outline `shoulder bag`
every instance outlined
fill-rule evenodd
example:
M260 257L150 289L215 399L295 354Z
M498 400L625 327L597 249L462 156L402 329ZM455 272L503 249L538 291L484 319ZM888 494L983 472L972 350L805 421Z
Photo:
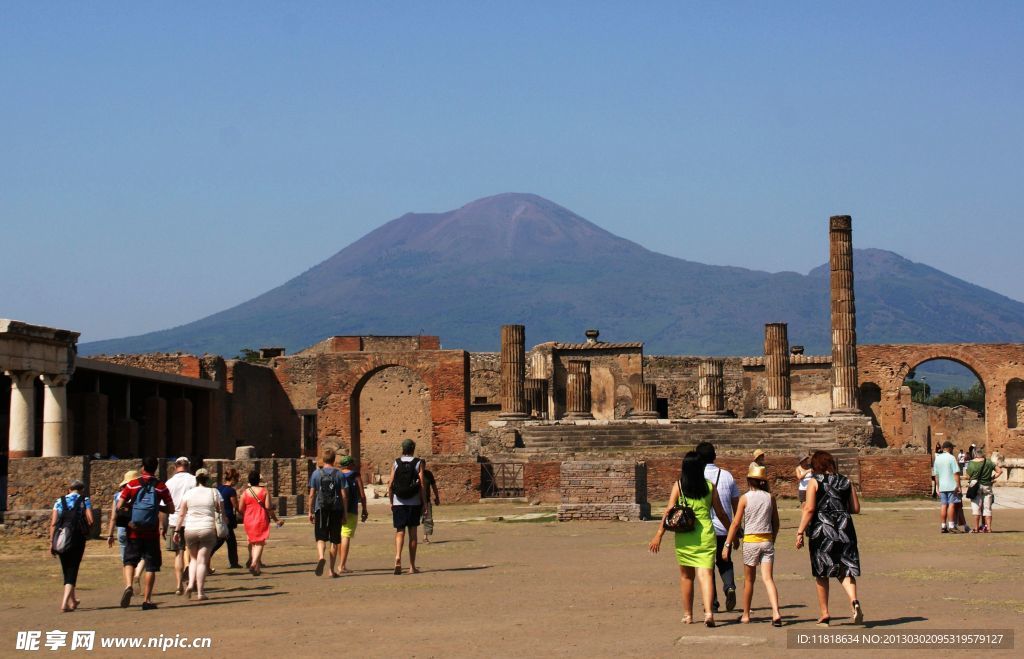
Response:
M663 526L666 530L678 533L684 533L692 531L696 525L696 518L694 510L689 505L685 496L682 492L681 481L677 482L679 486L680 497L683 501L682 505L678 502L670 509L663 522Z
M213 500L214 518L215 527L217 538L222 540L228 538L228 528L225 522L222 506L218 503L219 495L215 489L211 488L211 495Z

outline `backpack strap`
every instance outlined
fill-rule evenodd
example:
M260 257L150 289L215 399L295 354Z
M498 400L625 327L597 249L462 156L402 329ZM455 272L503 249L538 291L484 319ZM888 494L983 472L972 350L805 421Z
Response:
M63 521L64 513L68 511L68 507L66 499L66 495L62 495L60 498L61 502L61 511L58 517L58 524L61 524Z

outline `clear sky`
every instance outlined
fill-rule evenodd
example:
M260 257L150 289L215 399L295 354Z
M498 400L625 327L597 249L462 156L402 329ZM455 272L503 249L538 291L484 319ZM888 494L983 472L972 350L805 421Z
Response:
M617 234L663 253L708 263L804 272L826 261L826 217L839 213L854 215L856 246L886 248L1020 300L1024 299L1021 208L1024 174L1024 2L741 3L516 2L143 3L0 2L0 316L82 330L82 341L129 335L181 324L244 301L300 273L385 222L409 211L445 211L498 192L537 192Z

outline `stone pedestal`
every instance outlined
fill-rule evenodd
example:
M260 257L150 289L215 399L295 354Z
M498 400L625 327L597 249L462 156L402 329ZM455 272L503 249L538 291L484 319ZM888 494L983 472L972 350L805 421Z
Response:
M787 327L786 323L771 323L765 325L764 357L765 365L765 386L767 397L767 406L763 413L770 416L788 416L794 414L791 405L790 358Z
M830 270L832 349L831 397L832 415L859 415L856 340L856 318L854 285L852 234L852 221L850 216L832 216L830 220Z
M70 378L66 375L52 375L44 374L42 378L44 386L43 409L43 436L42 457L63 457L69 454L70 434L67 422L68 417L66 385Z
M633 408L630 413L630 417L642 419L651 419L658 418L656 403L657 398L656 391L656 385L653 383L641 383L633 390Z
M529 415L534 418L545 419L548 417L547 403L547 380L539 378L527 378L524 385Z
M699 406L698 417L707 418L721 418L726 417L724 389L724 361L720 359L705 359L698 364L698 402Z
M11 392L9 414L9 442L8 449L10 458L34 457L35 453L35 381L39 374L32 371L6 371L5 373L11 380Z
M501 375L500 390L502 411L499 416L504 419L524 419L528 417L525 393L525 327L521 325L504 325L501 329L501 348L500 359Z
M593 419L591 408L591 386L590 365L589 361L577 360L569 360L567 366L566 395L566 418L576 420Z

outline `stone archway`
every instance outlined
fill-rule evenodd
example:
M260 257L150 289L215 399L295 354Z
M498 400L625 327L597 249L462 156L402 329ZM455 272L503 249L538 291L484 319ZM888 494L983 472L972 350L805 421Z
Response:
M400 443L407 438L414 440L417 446L417 455L424 456L432 454L431 390L418 373L405 366L389 365L372 371L363 378L352 393L352 451L359 459L367 481L376 481L378 476L385 482L389 477L391 461L400 453Z

